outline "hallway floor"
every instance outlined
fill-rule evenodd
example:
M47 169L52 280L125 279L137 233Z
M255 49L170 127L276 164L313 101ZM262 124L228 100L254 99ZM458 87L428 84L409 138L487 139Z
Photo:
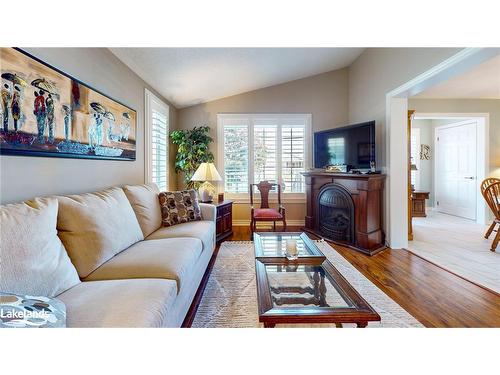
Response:
M500 247L494 252L490 251L491 243L496 233L492 234L488 240L483 237L488 226L481 225L469 220L429 210L426 218L413 218L413 224L414 240L409 242L409 250L415 254L459 276L496 292L500 294Z

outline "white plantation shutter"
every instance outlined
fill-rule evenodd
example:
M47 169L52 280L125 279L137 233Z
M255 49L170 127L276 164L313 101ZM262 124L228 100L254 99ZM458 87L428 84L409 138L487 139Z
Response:
M218 158L218 167L224 171L224 180L225 192L232 198L247 198L249 183L257 183L261 181L278 182L282 184L284 194L294 198L293 193L301 194L295 198L303 197L305 190L304 178L301 174L307 166L310 148L308 135L310 131L310 115L293 115L251 114L247 115L239 114L218 114L218 137L224 141L219 143Z
M233 193L247 193L249 185L248 172L248 125L225 125L223 134L224 138L223 147L224 163L224 171L225 191Z
M304 178L300 173L305 171L305 125L282 125L282 152L282 182L284 185L284 192L300 193L305 191L304 184Z
M254 139L253 137L254 151L254 183L258 183L265 180L269 181L271 183L276 183L278 178L277 173L278 166L277 165L278 161L277 154L277 125L254 125Z
M146 164L146 171L147 182L153 182L159 187L160 191L164 191L168 190L168 165L169 121L169 110L168 106L150 92L146 90Z
M168 170L167 163L168 141L168 128L167 117L166 115L153 109L152 126L152 141L151 145L152 149L151 156L152 154L152 165L151 169L152 173L152 182L156 183L161 191L166 191L168 186Z

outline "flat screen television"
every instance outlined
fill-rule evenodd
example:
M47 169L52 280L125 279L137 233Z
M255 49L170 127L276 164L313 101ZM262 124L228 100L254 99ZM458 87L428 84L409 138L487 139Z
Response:
M343 165L347 166L347 171L355 169L369 169L371 161L375 162L375 121L366 122L314 133L314 164L315 168L324 168L329 165Z

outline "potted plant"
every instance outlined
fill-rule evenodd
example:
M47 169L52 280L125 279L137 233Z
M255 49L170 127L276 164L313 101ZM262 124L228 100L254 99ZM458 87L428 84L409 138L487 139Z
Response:
M210 129L209 126L199 126L189 130L176 130L171 132L170 136L174 145L178 147L175 162L175 169L176 173L180 172L184 173L184 182L188 189L195 188L195 182L191 181L192 176L201 163L214 161L214 155L209 149L209 144L214 141L209 134Z

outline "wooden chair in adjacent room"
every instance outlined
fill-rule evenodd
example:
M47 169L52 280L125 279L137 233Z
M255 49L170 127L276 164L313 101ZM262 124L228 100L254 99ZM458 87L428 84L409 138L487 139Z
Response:
M491 185L497 182L500 182L500 179L491 177L483 180L480 187L481 189L481 195L482 193L484 199L487 201L485 194L485 190ZM488 239L497 224L495 220L494 220L486 232L484 238ZM491 207L490 205L490 209L492 209Z
M497 224L500 225L500 180L489 185L484 191L483 195L488 205L492 211L494 215L494 220L492 224L488 230L485 236L487 239L494 229ZM500 240L500 227L496 230L497 233L492 243L491 251L495 251L497 247Z
M285 207L281 204L281 185L274 183L270 183L267 181L262 181L257 184L250 184L251 221L250 229L253 233L256 229L256 224L258 221L267 222L273 222L273 227L276 231L276 222L283 222L283 231L287 230L286 229ZM269 208L269 197L270 191L275 187L277 188L278 208ZM253 194L254 186L259 190L261 199L260 208L254 208Z

